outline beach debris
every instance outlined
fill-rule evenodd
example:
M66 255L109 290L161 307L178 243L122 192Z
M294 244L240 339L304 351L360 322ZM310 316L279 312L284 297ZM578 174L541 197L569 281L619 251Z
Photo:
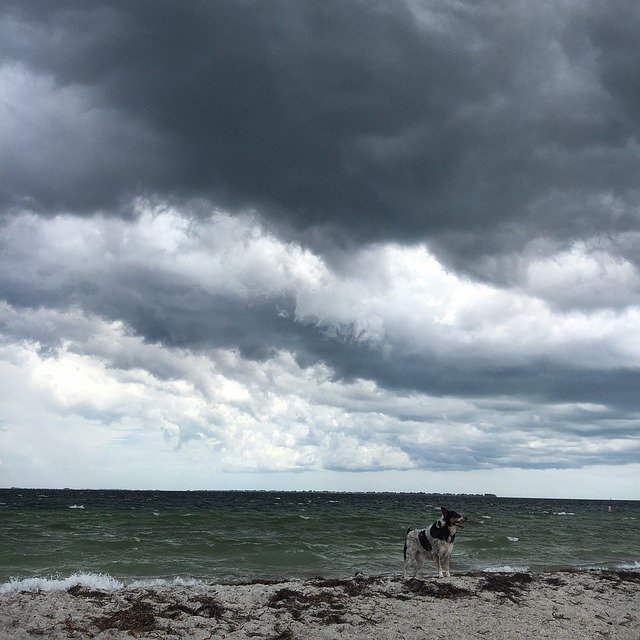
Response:
M613 585L616 587L622 582L640 583L640 572L636 571L622 570L608 570L601 573L602 578L617 583Z
M482 589L495 592L502 595L502 599L507 599L516 604L521 604L519 599L523 594L523 592L527 585L533 582L533 577L527 573L516 572L512 574L503 574L497 573L488 575L479 585Z
M225 609L214 596L200 596L194 599L200 606L193 607L188 604L174 603L171 604L158 614L162 617L175 619L183 613L193 616L198 616L212 618L219 620L224 617Z
M121 631L140 632L146 632L156 630L156 624L154 610L150 604L139 598L134 600L129 608L113 612L107 616L96 618L92 622L102 631L109 629L116 629Z
M475 593L467 589L459 587L447 582L435 582L436 590L436 598L447 598L451 599L467 597L476 595Z
M453 599L467 597L476 595L475 593L467 589L456 586L449 582L427 582L417 579L412 579L404 582L404 590L418 595L439 598Z
M101 590L95 589L78 584L68 588L67 593L75 597L79 597L97 599L103 599L108 596L107 592Z

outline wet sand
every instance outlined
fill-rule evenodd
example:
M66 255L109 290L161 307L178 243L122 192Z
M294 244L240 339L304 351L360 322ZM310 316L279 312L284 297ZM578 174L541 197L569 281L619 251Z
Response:
M0 639L47 638L114 638L269 639L404 639L429 637L443 639L587 638L640 639L640 571L578 571L574 572L469 574L444 579L430 578L404 581L396 577L356 577L348 579L201 585L184 587L130 588L104 591L77 585L66 591L0 593Z

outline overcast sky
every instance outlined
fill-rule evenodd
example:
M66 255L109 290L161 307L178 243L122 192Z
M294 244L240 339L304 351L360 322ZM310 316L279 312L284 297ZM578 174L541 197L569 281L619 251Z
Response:
M461 492L532 496L640 498L640 11L636 0L531 2L527 0L373 0L39 2L3 0L0 10L0 486L190 489L253 488Z

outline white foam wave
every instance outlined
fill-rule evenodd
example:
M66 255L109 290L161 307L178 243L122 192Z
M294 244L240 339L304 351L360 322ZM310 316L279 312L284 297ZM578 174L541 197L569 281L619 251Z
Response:
M491 516L487 515L482 515L484 516L480 516L484 519L491 519Z
M85 509L85 505L78 505L74 504L67 507L70 509Z
M80 573L71 575L65 578L48 578L38 577L22 579L12 579L6 583L0 584L0 593L6 593L22 591L57 591L66 590L76 585L97 589L106 590L112 590L124 588L125 584L105 574Z
M553 515L564 516L575 516L575 513L571 512L566 512L562 511L564 512L554 512Z
M512 542L518 542L519 540L519 538L514 536L507 536L507 540L511 541Z
M528 567L524 566L517 566L503 565L501 566L493 566L484 568L482 572L491 573L517 573L524 572L528 571Z
M640 561L633 561L635 562L627 563L622 563L617 565L616 568L625 570L629 570L640 571Z
M63 578L50 578L40 577L21 579L13 579L0 585L0 594L26 591L30 592L41 591L65 591L72 587L79 585L84 587L106 591L111 591L127 587L134 588L149 588L170 586L181 587L189 587L204 584L200 579L176 577L172 579L153 578L136 580L129 583L125 583L106 574L77 573Z

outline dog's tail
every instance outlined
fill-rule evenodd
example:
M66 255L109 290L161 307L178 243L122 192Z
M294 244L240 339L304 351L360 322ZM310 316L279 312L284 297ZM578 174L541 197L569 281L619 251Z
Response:
M406 562L407 552L407 544L406 537L411 530L412 532L412 528L410 527L409 527L406 532L405 536L404 549L403 553L404 559Z

